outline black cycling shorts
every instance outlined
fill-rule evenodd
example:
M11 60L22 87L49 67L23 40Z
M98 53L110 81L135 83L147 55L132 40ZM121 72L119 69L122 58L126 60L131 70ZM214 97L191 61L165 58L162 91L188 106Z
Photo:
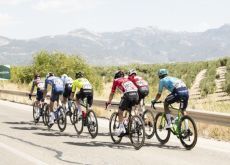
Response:
M72 84L66 84L65 87L63 95L63 97L68 98L70 97L72 90Z
M76 97L78 100L82 99L80 100L84 100L84 98L87 98L87 103L88 101L89 106L92 106L93 102L93 90L91 89L80 89L80 91L76 93Z
M142 86L144 87L139 87L138 90L139 97L139 101L140 103L141 99L144 99L147 95L148 97L149 91L149 87L147 86Z
M39 90L37 90L36 99L37 101L41 101L41 100L43 97L43 91Z
M136 91L132 92L129 92L125 93L121 99L119 106L119 109L123 110L121 111L128 110L130 111L134 105L138 104L139 98L138 92L134 92Z

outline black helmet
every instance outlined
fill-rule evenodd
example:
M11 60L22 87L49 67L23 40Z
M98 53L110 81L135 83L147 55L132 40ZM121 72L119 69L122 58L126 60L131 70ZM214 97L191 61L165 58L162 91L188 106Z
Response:
M80 71L78 72L76 72L75 78L77 79L83 77L84 76L84 72Z
M121 78L119 77L124 77L124 72L120 70L119 70L115 72L114 79Z
M54 76L54 73L50 72L48 72L46 76L46 78L50 78L48 77Z
M39 74L35 74L34 77L34 79L36 79L41 76Z

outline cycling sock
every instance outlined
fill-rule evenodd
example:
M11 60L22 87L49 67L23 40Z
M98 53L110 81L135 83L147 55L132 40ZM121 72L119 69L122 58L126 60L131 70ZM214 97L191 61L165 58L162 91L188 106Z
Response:
M171 123L171 114L166 114L167 122L168 120L168 125L172 124Z

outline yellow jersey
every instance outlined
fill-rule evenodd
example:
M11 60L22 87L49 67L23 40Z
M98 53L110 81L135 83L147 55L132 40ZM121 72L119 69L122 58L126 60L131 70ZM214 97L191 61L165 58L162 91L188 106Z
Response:
M79 90L82 89L92 89L92 86L89 81L85 78L79 78L75 80L74 81L72 85L72 92L75 93L78 88Z

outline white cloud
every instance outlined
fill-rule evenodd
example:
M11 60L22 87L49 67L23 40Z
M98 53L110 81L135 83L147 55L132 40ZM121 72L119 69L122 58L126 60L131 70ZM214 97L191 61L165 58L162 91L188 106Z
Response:
M0 5L17 5L27 2L32 0L0 0Z
M93 8L100 4L103 0L69 0L63 1L65 0L40 0L36 5L35 3L34 8L41 11L47 11L54 10L58 12L66 13L79 11L92 9Z

